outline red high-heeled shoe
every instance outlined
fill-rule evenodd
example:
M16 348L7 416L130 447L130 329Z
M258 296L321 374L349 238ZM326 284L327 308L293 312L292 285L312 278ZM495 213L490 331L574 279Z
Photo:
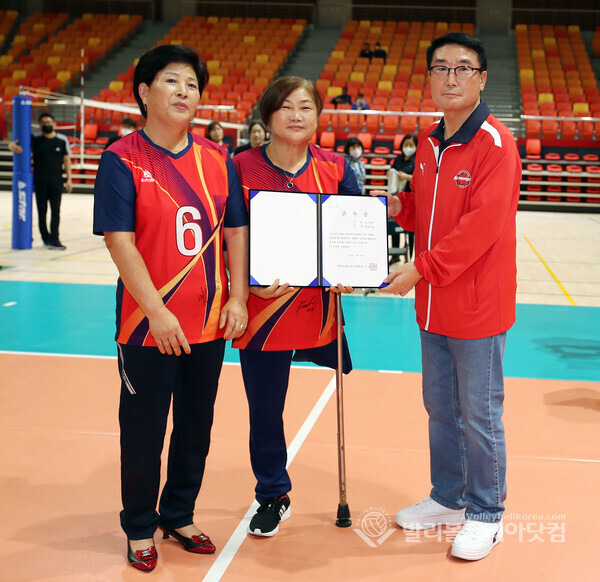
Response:
M154 545L142 550L133 551L131 547L129 539L128 538L127 543L128 552L127 556L129 563L135 568L141 571L149 572L156 568L158 556L156 549Z
M217 550L209 537L204 534L194 535L189 538L179 534L176 530L159 527L163 533L163 539L168 539L170 535L181 544L186 551L194 553L205 554L212 554Z

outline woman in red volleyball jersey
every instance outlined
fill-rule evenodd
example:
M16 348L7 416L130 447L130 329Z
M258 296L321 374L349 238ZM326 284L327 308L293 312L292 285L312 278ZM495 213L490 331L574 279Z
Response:
M260 505L247 530L253 535L270 536L277 534L280 522L290 517L290 502L288 494L292 486L286 468L287 456L282 417L294 350L311 350L302 357L321 364L335 367L337 362L335 297L328 289L312 288L293 288L277 279L269 288L251 287L248 303L249 321L247 331L232 344L240 350L240 358L250 413L250 446L252 467L257 480L256 499ZM246 201L251 190L292 191L300 192L360 194L354 173L343 156L314 146L310 142L317 128L318 117L322 108L322 100L313 83L298 77L280 77L271 83L261 98L260 107L261 118L273 137L270 143L239 154L234 159ZM336 292L348 292L353 289L337 285Z
M159 526L165 538L172 537L192 553L215 553L215 545L193 522L193 510L202 481L209 446L214 404L226 341L242 334L247 323L247 213L235 168L225 150L210 141L187 132L208 77L206 66L192 49L165 44L142 55L134 72L134 94L146 123L144 129L121 138L102 154L95 187L94 233L105 236L106 244L120 274L117 291L117 341L121 382L120 408L122 501L121 524L128 538L128 561L136 568L147 572L155 568L158 558L152 535ZM171 399L173 403L173 428L169 448L167 478L158 504L161 457ZM230 278L229 288L223 253L223 240L227 243Z

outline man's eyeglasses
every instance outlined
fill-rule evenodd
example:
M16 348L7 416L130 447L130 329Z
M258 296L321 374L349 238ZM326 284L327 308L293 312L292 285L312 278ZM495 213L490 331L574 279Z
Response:
M454 67L450 67L443 65L433 65L429 69L431 76L442 79L449 77L451 70L459 80L465 80L471 77L474 71L482 72L482 68L477 68L465 65Z

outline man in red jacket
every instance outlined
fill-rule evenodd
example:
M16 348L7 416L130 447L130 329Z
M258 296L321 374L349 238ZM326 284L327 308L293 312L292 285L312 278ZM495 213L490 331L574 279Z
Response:
M504 393L502 361L507 331L515 322L516 246L515 222L521 179L521 162L512 133L492 116L480 96L487 79L485 46L477 39L461 33L451 33L434 40L427 52L432 95L445 117L428 129L419 140L410 192L390 198L390 213L405 230L415 231L415 262L404 264L387 277L388 292L404 295L415 287L415 305L421 337L424 403L429 416L430 459L432 491L424 500L397 513L396 522L405 529L425 529L444 524L465 524L452 545L451 555L472 561L485 557L503 537L502 520L506 490L506 451L502 418Z

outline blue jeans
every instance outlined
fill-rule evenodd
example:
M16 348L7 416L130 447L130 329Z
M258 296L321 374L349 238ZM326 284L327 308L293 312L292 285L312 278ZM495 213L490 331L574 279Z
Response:
M504 428L502 420L504 392L502 361L507 333L486 338L470 340L451 338L421 330L424 405L429 415L430 462L432 487L431 498L442 505L452 509L466 508L466 518L490 522L499 521L502 516L506 494L506 454Z

